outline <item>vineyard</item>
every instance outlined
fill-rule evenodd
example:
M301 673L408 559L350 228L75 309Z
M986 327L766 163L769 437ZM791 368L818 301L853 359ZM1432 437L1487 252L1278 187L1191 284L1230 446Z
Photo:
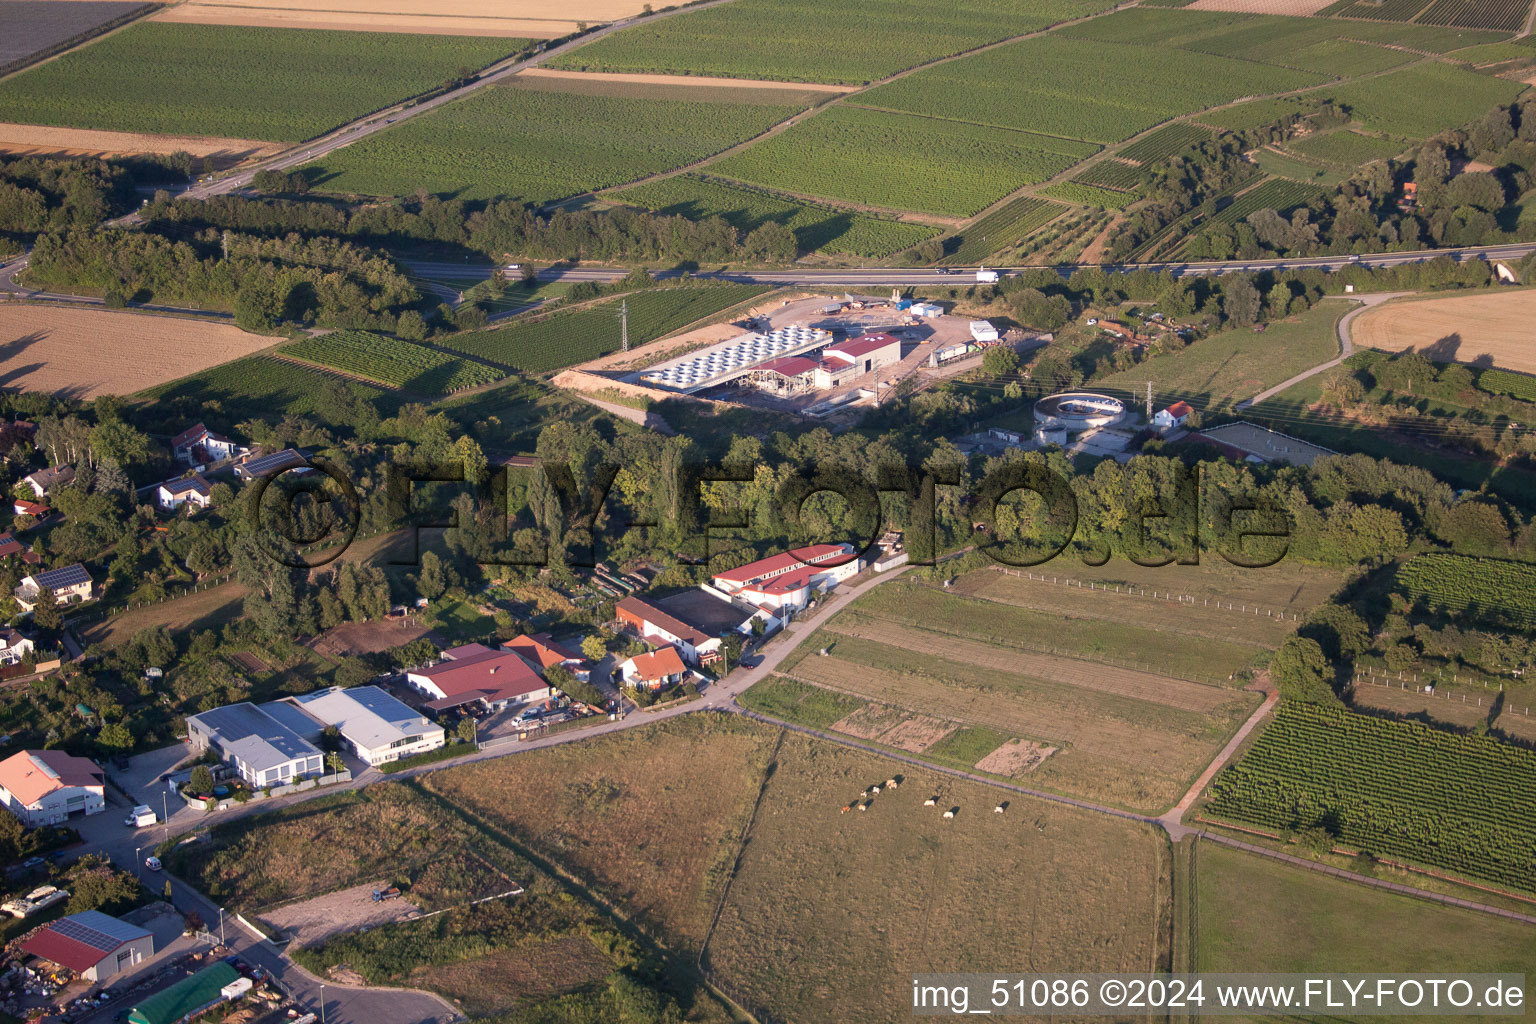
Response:
M1322 186L1331 186L1348 176L1344 169L1324 165L1272 148L1265 147L1254 154L1254 161L1260 169L1270 175L1295 181Z
M1179 122L1162 127L1120 150L1117 155L1122 158L1146 165L1167 159L1191 146L1211 140L1211 132L1195 125Z
M923 70L863 93L860 101L890 109L1104 143L1119 141L1178 115L1250 95L1281 92L1322 83L1327 78L1314 73L1190 51L1162 59L1142 45L1071 38L1055 33L1016 42ZM1184 12L1164 11L1163 15L1184 16Z
M1061 215L1065 208L1057 204L1031 197L1021 197L978 219L956 236L946 242L945 263L977 263L991 255L1017 243L1038 229Z
M1345 26L1322 19L1206 11L1155 10L1142 6L1068 27L1060 35L1104 43L1180 48L1184 50L1291 67L1336 77L1368 74L1414 61L1413 53L1385 48L1392 46L1427 52L1440 52L1495 38L1492 34L1460 32L1422 25L1352 24Z
M1142 169L1116 160L1105 160L1085 170L1074 177L1073 181L1121 191L1137 191L1140 187L1142 179Z
M550 63L550 67L607 72L656 72L831 83L862 84L935 59L1111 7L1109 0L1039 0L1026 6L1003 0L849 0L831 5L817 0L736 0L732 3L630 28L598 40Z
M1526 85L1483 75L1452 64L1427 62L1377 77L1342 85L1327 94L1337 102L1350 107L1354 118L1369 129L1412 139L1426 138L1443 130L1476 121L1495 105L1511 103ZM1415 102L1403 103L1404 96L1415 96Z
M268 355L255 355L222 364L199 373L140 392L140 397L162 401L179 400L206 411L217 410L220 415L232 422L256 415L305 415L314 413L323 406L329 389L339 386L349 390L387 415L392 413L393 397L381 389L360 382L344 380L319 370Z
M824 251L879 259L916 244L937 233L935 228L889 220L785 199L751 188L684 174L613 193L610 197L665 214L684 216L694 221L720 216L744 234L772 221L794 230L799 251Z
M1303 110L1303 104L1295 98L1275 98L1249 101L1199 115L1198 120L1203 125L1235 132L1292 120Z
M1479 389L1491 394L1509 396L1526 402L1536 402L1536 376L1497 369L1491 369L1480 372L1476 385Z
M971 216L1024 185L1041 182L1097 151L1098 147L1084 143L981 125L840 105L711 166L713 172L777 189L887 208L918 211L962 217Z
M1371 19L1380 21L1407 22L1426 6L1426 0L1341 0L1318 13L1326 15L1337 15L1341 17Z
M574 310L557 312L537 320L519 321L503 328L459 334L443 340L444 347L530 374L547 373L619 350L620 344L619 299ZM770 290L761 286L737 284L656 289L628 296L630 342L633 346L650 342Z
M1306 158L1315 160L1343 169L1354 169L1372 161L1393 158L1404 150L1405 144L1398 140L1365 135L1351 131L1340 131L1307 136L1284 144L1286 149Z
M0 83L0 105L6 121L132 132L220 136L289 142L307 139L394 102L434 88L461 67L479 68L523 48L525 40L342 31L275 29L175 24L144 21Z
M1483 737L1445 732L1415 723L1369 717L1342 709L1283 701L1271 723L1240 762L1224 770L1212 782L1207 814L1277 832L1322 826L1348 846L1526 890L1536 889L1536 753Z
M509 196L530 203L545 203L592 190L614 186L699 160L759 134L802 108L793 106L689 100L688 88L660 88L650 98L505 86L486 89L329 155L321 162L321 187L329 191L374 195L408 195L421 188L467 200Z
M1531 0L1435 0L1418 19L1420 23L1431 25L1452 25L1511 32L1521 29L1531 8Z
M386 386L429 395L449 393L496 381L506 374L483 364L451 356L411 342L357 330L345 330L302 339L283 346L278 351L283 356L352 374Z
M1411 559L1397 571L1396 584L1416 604L1422 604L1432 612L1481 621L1491 625L1522 630L1536 628L1536 566L1525 563L1430 552Z
M1263 209L1271 209L1284 215L1313 198L1320 190L1303 184L1283 179L1272 178L1263 181L1237 196L1214 216L1214 220L1231 225L1237 224L1253 213Z
M1042 195L1068 202L1108 209L1121 209L1133 202L1138 198L1135 194L1105 188L1073 180L1052 185L1041 190Z

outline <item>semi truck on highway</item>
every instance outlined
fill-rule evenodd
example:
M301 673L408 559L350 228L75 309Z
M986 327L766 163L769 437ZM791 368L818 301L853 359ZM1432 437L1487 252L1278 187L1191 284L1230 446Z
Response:
M976 272L976 283L997 283L999 279L999 271L982 268Z

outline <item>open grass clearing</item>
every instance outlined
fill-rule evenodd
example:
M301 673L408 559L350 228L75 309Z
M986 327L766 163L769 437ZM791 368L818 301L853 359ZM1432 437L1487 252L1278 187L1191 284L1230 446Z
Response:
M674 942L694 948L702 942L761 781L775 737L774 730L722 716L695 714L638 729L551 748L511 759L494 760L433 773L421 780L425 788L580 875L592 888Z
M1536 341L1529 328L1536 315L1536 289L1510 288L1481 294L1455 297L1399 299L1384 303L1360 314L1350 324L1351 339L1356 345L1394 352L1417 351L1438 362L1454 361L1536 374Z
M803 736L787 735L702 963L712 981L757 1016L777 1020L800 1019L814 1006L814 1019L859 1023L892 1021L910 1012L910 994L896 981L915 971L984 971L1006 961L1041 971L1148 971L1157 963L1166 855L1162 841L1146 826L1011 796L1007 813L993 814L999 791L918 770L904 770L901 788L878 795L867 813L838 813L863 788L892 774L889 760ZM937 793L939 805L924 808L922 801ZM952 821L940 816L949 807L960 808Z
M0 117L13 122L144 133L200 135L292 142L310 138L383 107L438 86L463 67L480 68L519 50L518 40L171 24L151 21L135 25L0 83Z

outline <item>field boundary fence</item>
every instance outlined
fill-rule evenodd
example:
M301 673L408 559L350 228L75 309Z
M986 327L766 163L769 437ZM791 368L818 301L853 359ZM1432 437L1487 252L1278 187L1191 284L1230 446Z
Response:
M1475 700L1469 700L1466 692L1453 693L1441 691L1436 688L1441 679L1427 684L1420 681L1420 674L1415 672L1401 672L1391 675L1368 670L1362 675L1358 670L1351 676L1351 686L1357 687L1362 684L1388 688L1395 688L1433 699L1442 698L1451 703L1474 704L1479 708L1492 706L1498 698L1475 695ZM1530 705L1519 706L1511 705L1506 701L1502 712L1530 717ZM1425 679L1433 678L1426 672ZM1503 692L1502 685L1497 692ZM1487 689L1487 681L1482 684Z
M1299 621L1299 614L1282 609L1278 610L1257 604L1195 596L1171 591L1152 589L1149 598L1192 607L1203 607L1232 611L1237 614L1259 616L1262 611L1264 616L1279 621ZM1113 586L1061 575L1011 569L992 565L991 570L1005 575L1074 588L1143 597L1149 597L1147 588L1117 584Z

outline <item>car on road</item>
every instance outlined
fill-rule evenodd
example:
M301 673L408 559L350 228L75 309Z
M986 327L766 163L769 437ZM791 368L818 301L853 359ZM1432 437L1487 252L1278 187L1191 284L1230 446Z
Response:
M145 867L149 870L155 872L161 871L163 866L161 860L156 856L148 856L145 861Z

